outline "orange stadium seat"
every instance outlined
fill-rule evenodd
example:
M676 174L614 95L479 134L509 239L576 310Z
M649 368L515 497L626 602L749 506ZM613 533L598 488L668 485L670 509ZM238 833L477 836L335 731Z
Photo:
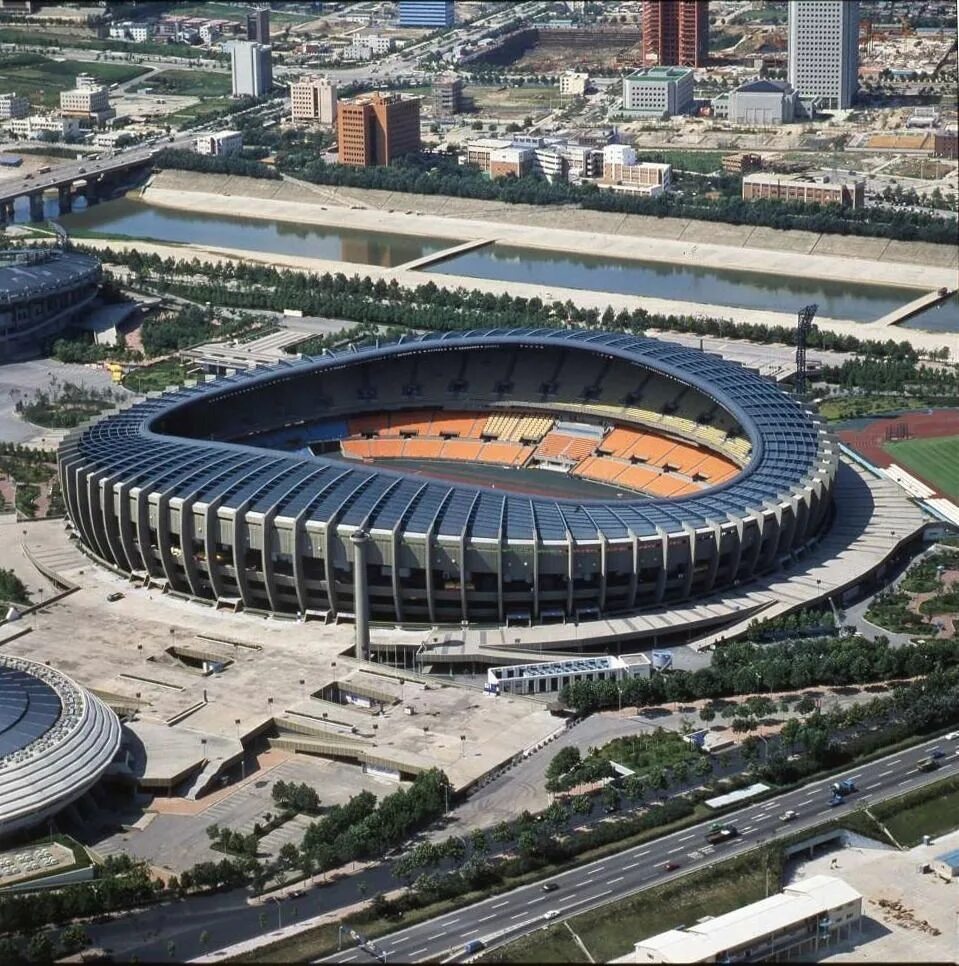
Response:
M572 471L573 475L579 476L597 481L610 483L617 479L624 471L630 468L628 463L610 458L590 456L586 458Z
M463 461L477 461L485 444L478 440L455 439L457 440L444 440L439 458Z
M440 459L444 443L443 439L432 439L413 438L406 440L403 451L404 458L427 459Z
M365 439L343 439L341 442L341 451L345 456L356 459L366 459L370 458L370 441Z
M536 457L543 459L562 460L578 462L591 454L595 447L595 440L573 435L556 432L549 432L542 440L535 452Z
M651 434L645 434L633 447L629 453L630 459L637 459L654 466L662 466L667 456L676 445L676 441Z
M625 486L634 489L644 491L648 490L651 481L658 479L659 475L655 471L640 465L633 465L625 468L622 473L615 477L615 482L619 485Z
M378 433L383 429L388 427L389 421L388 414L384 413L369 413L351 417L348 421L348 431L351 436L358 436L370 433Z
M370 449L370 454L373 459L402 458L405 441L397 438L378 438L369 441Z
M640 440L643 434L637 431L621 427L615 427L597 447L598 452L605 453L617 457L626 457L630 448Z
M507 465L521 465L532 454L532 448L522 446L517 443L490 442L484 445L478 458L479 462Z

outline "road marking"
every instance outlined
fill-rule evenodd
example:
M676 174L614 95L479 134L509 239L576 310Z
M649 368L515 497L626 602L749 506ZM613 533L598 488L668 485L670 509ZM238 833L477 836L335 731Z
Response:
M860 773L850 776L849 776L847 780L852 781L856 779L860 778L862 773Z
M678 847L670 851L666 854L673 854L682 851L682 847Z
M592 875L598 872L604 871L606 866L600 866L593 869L587 871L587 875Z
M607 884L611 885L624 880L625 876L621 876L607 880Z
M478 928L461 934L462 938L465 938L475 934L480 930Z
M576 900L559 907L564 911L577 905L596 900L612 894L614 890L610 889L596 895Z
M522 911L512 916L511 915L511 919L515 919L520 918L528 914L524 911Z
M414 951L413 951L409 954L411 958L412 957L417 955L420 953L425 952L428 947L424 947L418 950Z
M901 786L909 783L914 780L912 779L914 778L908 778L898 783L899 786Z
M637 867L640 863L636 862L623 866L624 871L625 870L629 870Z
M694 837L695 837L695 833L692 833L688 835L680 838L676 841L682 842L686 841Z
M754 819L756 821L764 820L768 817L769 813L763 813L755 816Z
M488 921L492 919L497 918L494 914L489 916L485 917L478 920L476 921L481 923L484 922Z
M637 857L642 857L649 854L650 850L645 850L645 851L638 853Z
M495 909L500 908L509 904L509 900L505 900L497 904L492 905L490 909Z
M427 941L432 941L443 937L446 933L444 930L438 933L429 937L427 937Z
M349 962L357 958L355 953L347 957L342 958L339 962Z
M798 803L798 806L804 806L809 804L814 800L811 798L808 799L802 802Z
M895 765L900 763L902 759L895 759L897 760L890 761L889 764L891 765Z
M753 830L755 826L748 826L741 829L740 830L740 834L745 834L745 833Z
M881 782L876 782L876 783L866 786L865 785L866 790L870 790L879 787L881 784Z
M437 925L445 927L456 923L460 921L459 917L443 922L438 922Z
M894 769L889 769L879 774L879 777L885 777L893 773Z
M545 900L546 896L538 896L525 904L528 905L534 904Z
M390 943L391 946L395 946L409 941L411 937L407 936L408 937L402 937L395 939L393 939Z

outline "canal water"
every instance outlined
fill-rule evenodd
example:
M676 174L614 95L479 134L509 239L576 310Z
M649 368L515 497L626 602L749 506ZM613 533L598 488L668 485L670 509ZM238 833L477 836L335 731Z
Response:
M440 273L634 295L664 299L794 314L802 305L817 303L819 316L870 323L919 296L918 290L903 287L869 285L693 267L493 245L450 257L422 271ZM76 210L59 219L68 231L89 232L165 242L189 243L335 260L390 268L458 244L458 239L417 236L189 212L152 206L136 200L123 198ZM959 295L904 322L901 327L959 333ZM48 217L56 217L56 198L47 198Z
M89 232L163 242L178 242L335 260L390 268L457 244L458 240L319 226L240 217L199 214L154 206L132 199L122 198L79 209L58 219L68 232ZM50 217L56 217L54 197Z
M608 292L794 314L802 305L817 303L819 316L870 323L919 296L921 291L893 286L879 286L672 265L606 257L541 251L496 244L457 255L429 267L428 271L484 278ZM909 320L908 327L933 328L937 331L959 332L959 299L954 298Z

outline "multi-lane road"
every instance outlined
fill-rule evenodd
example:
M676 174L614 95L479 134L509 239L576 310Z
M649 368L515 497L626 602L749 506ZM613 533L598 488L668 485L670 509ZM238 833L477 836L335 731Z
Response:
M756 804L748 805L722 818L738 827L738 837L714 847L707 844L708 821L536 883L509 892L384 937L364 949L350 941L349 947L322 961L335 963L390 962L423 962L465 957L464 945L478 940L488 948L534 932L552 921L559 921L752 849L763 843L839 818L848 811L902 793L959 772L959 742L939 738ZM830 784L843 778L852 778L859 789L838 806L830 806ZM918 771L916 765L937 745L945 754L938 770L928 773ZM792 809L799 817L786 823L779 816ZM545 884L555 884L555 891L545 891Z

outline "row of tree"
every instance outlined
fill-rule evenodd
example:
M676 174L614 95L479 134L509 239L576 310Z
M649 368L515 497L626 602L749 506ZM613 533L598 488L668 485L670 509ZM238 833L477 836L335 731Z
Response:
M819 685L850 685L930 674L959 666L959 640L931 640L906 648L892 648L884 637L872 643L859 635L848 637L822 637L782 643L773 649L744 641L731 642L716 650L711 666L691 672L679 670L644 678L629 678L622 681L577 681L566 686L561 693L563 703L583 714L620 705L653 706L666 702L712 699L755 692L796 690Z
M414 288L402 287L396 281L329 273L317 274L280 269L255 261L214 263L168 258L135 250L118 252L108 248L95 253L108 263L130 268L137 285L199 301L256 311L298 309L307 314L348 320L368 326L395 326L399 318L409 328L455 330L513 326L557 328L577 326L640 334L648 328L724 338L743 338L753 342L795 344L795 330L789 327L735 323L729 320L649 313L642 309L614 311L580 308L570 301L559 302L472 290L440 288L432 280ZM890 339L882 342L817 330L809 335L809 347L892 358L917 360L918 354L910 344ZM178 338L164 342L165 350L177 347ZM312 351L309 341L297 349Z
M409 155L388 166L355 167L329 164L318 158L294 169L289 160L280 165L285 172L315 183L428 195L444 195L535 206L572 205L586 209L658 217L686 218L731 224L763 226L786 230L803 230L820 233L878 237L900 240L916 240L953 245L955 241L955 223L927 213L877 206L849 208L835 204L823 205L762 199L747 201L726 192L713 196L666 193L653 197L600 189L593 181L578 185L559 181L551 183L534 175L491 179L473 165L460 165L456 158L438 155Z
M154 161L155 167L175 169L222 175L237 175L245 177L274 180L280 180L281 174L272 167L257 160L248 158L239 153L214 155L201 155L189 150L167 148L158 153Z

